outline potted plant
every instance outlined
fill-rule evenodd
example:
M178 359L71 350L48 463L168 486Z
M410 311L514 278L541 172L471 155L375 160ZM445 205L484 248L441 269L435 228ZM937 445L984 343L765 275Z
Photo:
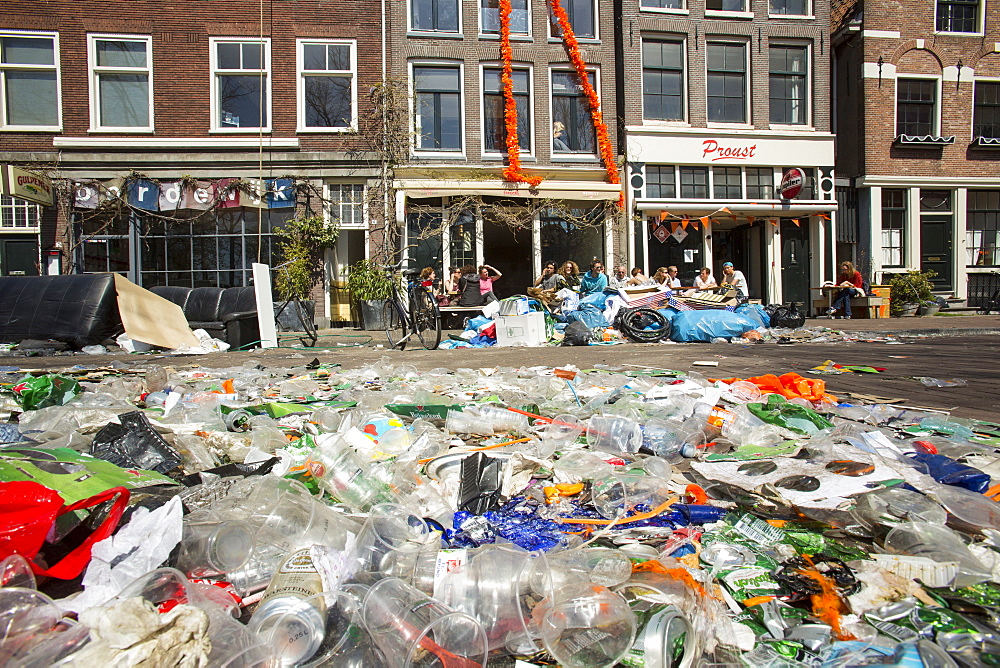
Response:
M925 300L920 303L918 315L923 316L931 316L936 314L940 311L941 307L940 303L935 300Z
M378 330L386 328L382 316L384 302L392 295L392 286L391 279L377 261L373 259L363 259L349 266L347 274L347 283L352 299L359 304L362 317L362 328L366 330Z
M889 281L890 289L890 314L894 317L912 316L916 314L922 303L934 301L930 279L937 274L932 271L923 272L912 270L902 273L894 274Z
M277 269L275 285L280 301L274 308L282 310L278 315L278 322L284 331L306 331L312 327L307 328L301 320L308 318L311 322L315 314L315 301L308 299L311 289L321 275L321 258L323 251L335 244L339 234L338 227L327 222L319 215L309 213L290 220L283 226L273 231L278 238L277 249L284 262ZM302 307L302 312L292 304L296 299Z

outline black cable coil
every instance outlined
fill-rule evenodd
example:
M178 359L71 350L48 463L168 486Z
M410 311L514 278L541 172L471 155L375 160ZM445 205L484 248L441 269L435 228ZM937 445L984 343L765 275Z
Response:
M634 342L647 343L653 343L669 337L671 330L671 323L664 315L653 309L647 308L622 308L615 319L615 326L621 333ZM656 325L655 329L645 329L651 325Z

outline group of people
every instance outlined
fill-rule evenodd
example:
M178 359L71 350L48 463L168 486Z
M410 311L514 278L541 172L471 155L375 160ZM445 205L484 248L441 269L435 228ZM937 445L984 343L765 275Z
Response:
M493 283L504 275L494 267L485 264L478 267L467 265L463 267L450 267L449 274L439 287L435 269L431 267L425 267L420 274L421 285L431 290L441 306L453 305L462 306L483 306L498 299L493 290Z
M723 282L717 281L708 267L702 267L692 286L684 286L678 276L679 271L676 266L658 267L651 278L646 276L640 268L636 267L629 272L624 265L615 266L611 276L604 273L604 264L595 258L591 263L588 271L581 274L578 265L570 259L557 268L556 262L548 262L544 265L542 274L537 277L533 285L536 289L557 291L564 287L575 288L583 296L603 291L607 288L616 289L635 286L658 285L674 290L687 288L702 291L712 290L722 287L735 289L740 296L747 297L748 291L746 279L741 271L736 270L731 262L723 262Z

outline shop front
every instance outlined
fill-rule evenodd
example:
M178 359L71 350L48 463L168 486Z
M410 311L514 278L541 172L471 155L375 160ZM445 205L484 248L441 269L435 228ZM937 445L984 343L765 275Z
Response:
M648 128L644 126L628 128L627 204L636 215L629 231L633 265L650 272L661 266L677 265L682 284L691 285L701 266L710 268L717 279L721 276L723 263L730 262L747 277L751 298L766 302L797 302L810 305L809 290L834 277L833 247L836 204L834 193L833 136L826 133L789 133Z

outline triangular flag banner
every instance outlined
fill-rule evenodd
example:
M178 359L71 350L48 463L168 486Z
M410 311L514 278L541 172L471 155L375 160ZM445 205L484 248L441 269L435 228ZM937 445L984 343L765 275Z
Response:
M731 214L732 213L730 209L728 207L724 207L719 210L721 212L723 212L729 214Z
M670 225L671 229L671 233L677 232L676 231L680 225L680 223L676 221L672 221Z
M775 218L770 219L770 221L773 226L778 226L779 222L779 219Z
M800 219L792 219L792 222L798 227L800 227Z
M698 222L695 220L691 220L689 221L693 229L698 229Z
M753 225L756 220L756 218L752 216L748 216L750 217L747 217L747 224L749 225Z
M690 219L685 218L681 220L681 225L683 229L686 229L689 223L690 223Z
M711 218L707 216L700 218L701 223L707 227L710 224Z
M661 211L660 216L660 222L664 221L669 214L667 211Z

